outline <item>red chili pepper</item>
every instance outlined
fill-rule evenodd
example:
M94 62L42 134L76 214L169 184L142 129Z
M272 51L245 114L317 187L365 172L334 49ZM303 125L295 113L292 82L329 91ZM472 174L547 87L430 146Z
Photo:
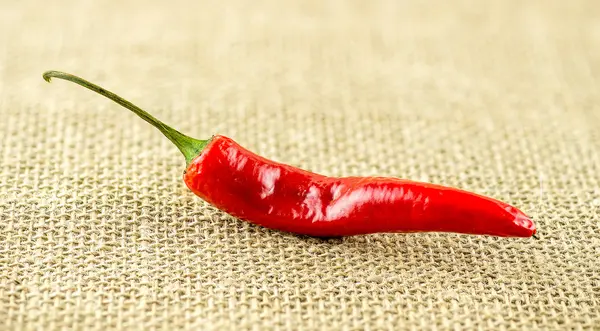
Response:
M130 102L106 90L79 77L56 71L48 71L42 75L47 82L53 77L71 81L98 93L127 108L158 129L179 148L187 161L183 179L190 190L205 201L237 218L271 229L320 237L334 237L386 232L446 232L507 237L532 237L536 232L535 224L529 217L518 209L504 202L455 188L395 178L373 177L329 177L272 161L251 152L227 137L216 135L207 140L200 140L189 137L166 125Z

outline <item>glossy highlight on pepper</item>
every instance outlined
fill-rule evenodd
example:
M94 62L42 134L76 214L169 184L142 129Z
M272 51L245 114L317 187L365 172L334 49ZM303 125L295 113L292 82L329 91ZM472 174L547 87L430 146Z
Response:
M54 77L69 80L103 95L130 110L158 129L177 146L184 156L187 164L183 179L188 188L196 195L223 211L242 220L271 229L319 237L350 236L377 233L444 232L505 237L532 237L537 231L532 219L515 207L495 199L455 188L397 178L381 177L330 177L269 160L246 149L228 137L217 134L206 140L200 140L189 137L164 124L143 110L111 92L78 77L57 71L50 71L43 74L47 81Z

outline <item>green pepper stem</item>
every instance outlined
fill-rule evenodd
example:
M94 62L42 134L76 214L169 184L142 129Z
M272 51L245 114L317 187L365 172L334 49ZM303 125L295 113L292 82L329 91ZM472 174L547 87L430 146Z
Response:
M76 76L62 72L56 71L48 71L43 74L44 81L50 82L51 78L58 78L73 82L106 97L111 100L128 109L159 130L178 148L185 157L187 166L197 156L199 155L208 142L208 140L198 140L185 135L164 123L132 103L117 95L105 89L86 80Z

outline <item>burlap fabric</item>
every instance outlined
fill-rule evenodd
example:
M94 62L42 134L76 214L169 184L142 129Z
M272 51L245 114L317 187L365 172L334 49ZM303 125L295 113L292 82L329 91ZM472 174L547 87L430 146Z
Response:
M451 2L361 1L239 1L213 2L183 1L153 2L141 1L2 1L0 16L0 322L5 330L114 329L260 330L545 329L592 329L600 326L600 187L600 30L598 1L455 1ZM199 138L220 133L267 157L329 175L374 175L397 176L460 187L505 200L535 217L541 239L506 239L445 234L383 234L324 241L267 230L241 222L214 209L188 191L181 179L185 160L159 132L123 108L79 86L58 79L47 85L40 75L49 68L78 74L125 96L182 131Z

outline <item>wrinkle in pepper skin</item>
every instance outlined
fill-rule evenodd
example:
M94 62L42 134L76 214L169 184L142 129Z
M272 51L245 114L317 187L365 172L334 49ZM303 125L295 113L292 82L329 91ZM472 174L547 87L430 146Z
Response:
M274 193L277 182L281 175L281 171L279 168L268 165L264 165L259 168L258 174L258 179L262 185L262 190L260 194L261 198L265 198L270 196Z
M528 216L518 209L503 202L469 192L443 186L394 178L370 177L329 177L268 160L247 150L229 138L215 135L200 155L191 162L184 176L185 183L195 194L220 209L243 220L272 229L314 236L345 236L384 232L427 232L431 231L500 236L529 237L535 233L535 225Z

